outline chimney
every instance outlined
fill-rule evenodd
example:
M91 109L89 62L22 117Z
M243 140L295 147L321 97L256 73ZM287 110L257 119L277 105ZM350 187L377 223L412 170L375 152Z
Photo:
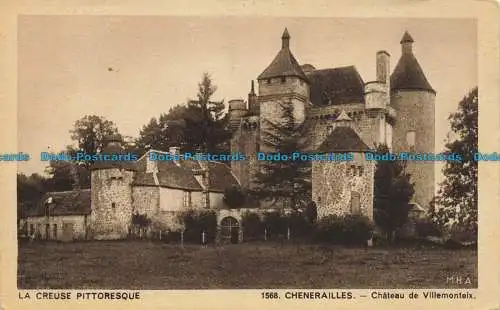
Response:
M377 81L384 83L389 86L390 76L390 54L386 51L378 51L376 55L376 77Z

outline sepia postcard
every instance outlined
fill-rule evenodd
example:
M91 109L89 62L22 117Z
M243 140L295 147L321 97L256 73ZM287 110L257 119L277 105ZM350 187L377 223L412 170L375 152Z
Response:
M0 309L133 308L158 309L280 309L415 308L500 309L499 235L500 215L500 44L499 7L495 1L139 1L25 1L2 3L1 52L2 143L0 147L1 246Z

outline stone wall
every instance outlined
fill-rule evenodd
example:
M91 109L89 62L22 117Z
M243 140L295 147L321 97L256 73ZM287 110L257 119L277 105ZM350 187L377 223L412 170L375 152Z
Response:
M255 154L260 150L259 143L259 117L252 116L244 119L239 128L233 135L231 142L231 152L234 153L236 152L244 154L246 160L231 161L231 169L243 188L251 188L253 178L258 168L258 163Z
M88 219L87 215L66 215L64 216L53 216L47 217L43 216L39 217L30 217L26 219L28 236L34 235L42 239L55 240L61 240L65 241L70 240L83 240L87 238L88 224ZM46 227L47 223L49 225L48 236Z
M115 168L110 169L101 169L92 171L91 180L91 206L92 210L91 217L91 229L93 238L98 239L121 239L127 237L129 228L131 223L132 209L132 191L131 184L133 180L133 172L126 170Z
M306 105L305 101L299 98L294 97L290 97L280 96L281 97L262 99L264 98L259 97L260 103L260 127L262 131L267 127L269 122L276 124L282 123L283 115L283 110L282 106L280 102L287 104L291 104L293 107L293 111L295 122L298 124L302 123L305 119L306 111Z
M360 213L373 219L373 197L374 175L374 162L364 161L364 155L359 153L354 153L354 161L348 162L344 161L340 162L326 162L314 161L312 172L312 199L316 202L318 210L318 218L334 214L341 215L347 213L351 213L351 192L357 192L360 196ZM363 173L359 175L360 169Z
M284 83L281 77L278 77L267 80L266 79L258 81L259 87L259 96L295 93L309 99L309 85L302 80L296 77L286 77Z
M407 90L394 92L391 97L391 103L394 107L397 113L397 120L394 126L393 133L393 148L394 152L435 153L435 94L428 91L411 91ZM435 192L434 176L435 166L435 162L428 162L408 161L407 171L411 174L411 179L415 184L415 192L413 201L426 208L433 197ZM407 140L407 134L410 130L415 132L415 144L413 150Z
M308 117L307 121L310 122L310 146L313 151L318 148L335 126L335 118L343 109L353 121L356 130L365 143L370 147L374 147L376 143L385 142L390 142L391 136L391 131L386 128L391 125L388 124L384 110L378 109L365 110L364 104L358 104L341 105L322 107L316 107L308 109Z
M133 213L146 214L149 216L151 216L159 211L160 203L160 191L159 187L147 186L135 186L132 188L133 204Z
M184 208L184 199L185 195L184 190L179 189L165 188L161 187L160 190L160 211L182 211Z

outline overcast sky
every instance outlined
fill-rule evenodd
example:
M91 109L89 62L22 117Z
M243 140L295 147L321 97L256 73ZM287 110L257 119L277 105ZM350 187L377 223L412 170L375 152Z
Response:
M114 122L122 134L137 137L140 129L152 118L168 111L170 107L195 97L198 83L204 71L209 72L218 88L214 99L246 98L252 80L262 72L280 49L283 29L287 27L291 36L291 49L300 64L309 63L319 69L355 65L365 82L375 80L375 55L378 50L387 50L391 55L391 71L401 55L400 38L407 29L415 39L414 52L430 83L437 92L436 103L436 152L442 151L449 127L448 116L467 92L477 85L477 37L475 21L462 19L375 19L215 17L118 16L23 16L19 18L18 49L18 127L19 151L30 153L33 160L19 164L19 170L24 173L42 172L47 164L38 160L41 151L59 152L71 143L69 131L76 120L88 114L101 115Z

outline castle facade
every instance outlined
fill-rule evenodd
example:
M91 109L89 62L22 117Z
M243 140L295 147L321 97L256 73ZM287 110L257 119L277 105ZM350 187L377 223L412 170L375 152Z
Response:
M376 80L365 83L354 66L326 69L317 69L309 64L300 65L290 50L290 36L286 28L281 39L281 48L268 67L257 77L258 94L253 81L247 101L239 99L229 101L229 122L232 133L231 151L245 154L248 160L231 162L231 167L220 162L187 160L171 161L150 160L150 152L165 153L160 151L151 150L135 162L102 161L94 163L91 174L91 189L46 194L35 208L26 213L27 234L45 239L120 239L128 237L134 214L143 215L151 220L151 229L159 231L178 230L181 225L177 215L185 210L208 209L216 211L218 224L226 237L236 242L242 239L240 225L244 212L264 213L266 208L230 208L223 202L224 190L234 185L250 190L256 185L255 174L260 168L255 153L269 151L261 141L268 122L278 123L282 117L283 104L291 105L296 123L307 125L308 151L322 154L348 153L353 155L352 161L313 161L311 171L312 199L316 204L319 217L335 214L355 213L365 215L373 219L374 162L365 160L364 154L374 150L378 144L387 144L393 152L434 153L434 106L436 93L429 84L412 50L413 40L409 33L405 32L401 41L402 54L394 70L390 74L390 54L380 50L376 55ZM414 205L426 208L434 194L434 163L408 162L407 168L415 185ZM102 153L115 154L123 152L120 137L110 137ZM178 154L179 149L174 147L168 151L173 155Z
M428 81L413 52L413 37L406 31L401 40L401 56L391 74L390 55L387 51L377 51L375 61L376 81L364 82L354 66L335 68L317 69L311 64L300 65L292 53L290 47L290 36L286 28L281 39L281 48L268 67L257 78L258 90L256 94L253 80L247 102L241 99L229 101L230 126L233 132L230 151L251 154L264 150L262 134L268 121L276 124L282 116L279 103L287 103L293 106L295 121L307 124L308 132L309 151L330 153L343 151L362 152L375 149L378 144L386 144L392 152L435 153L435 92ZM373 190L369 190L370 186L355 186L351 189L332 189L353 182L358 177L374 178L372 174L363 175L359 170L348 163L335 163L327 164L313 163L312 177L313 199L324 213L339 201L371 201L368 209L373 208ZM408 162L407 169L415 185L415 192L412 203L424 209L434 196L434 163L413 162ZM254 157L247 161L233 161L231 168L244 187L251 188L255 185L255 174L260 165ZM363 171L368 172L372 168L366 167ZM350 130L337 128L349 126ZM359 192L355 187L362 191L360 200ZM351 122L346 126L346 118ZM339 118L345 112L345 117ZM365 190L370 194L364 195Z

